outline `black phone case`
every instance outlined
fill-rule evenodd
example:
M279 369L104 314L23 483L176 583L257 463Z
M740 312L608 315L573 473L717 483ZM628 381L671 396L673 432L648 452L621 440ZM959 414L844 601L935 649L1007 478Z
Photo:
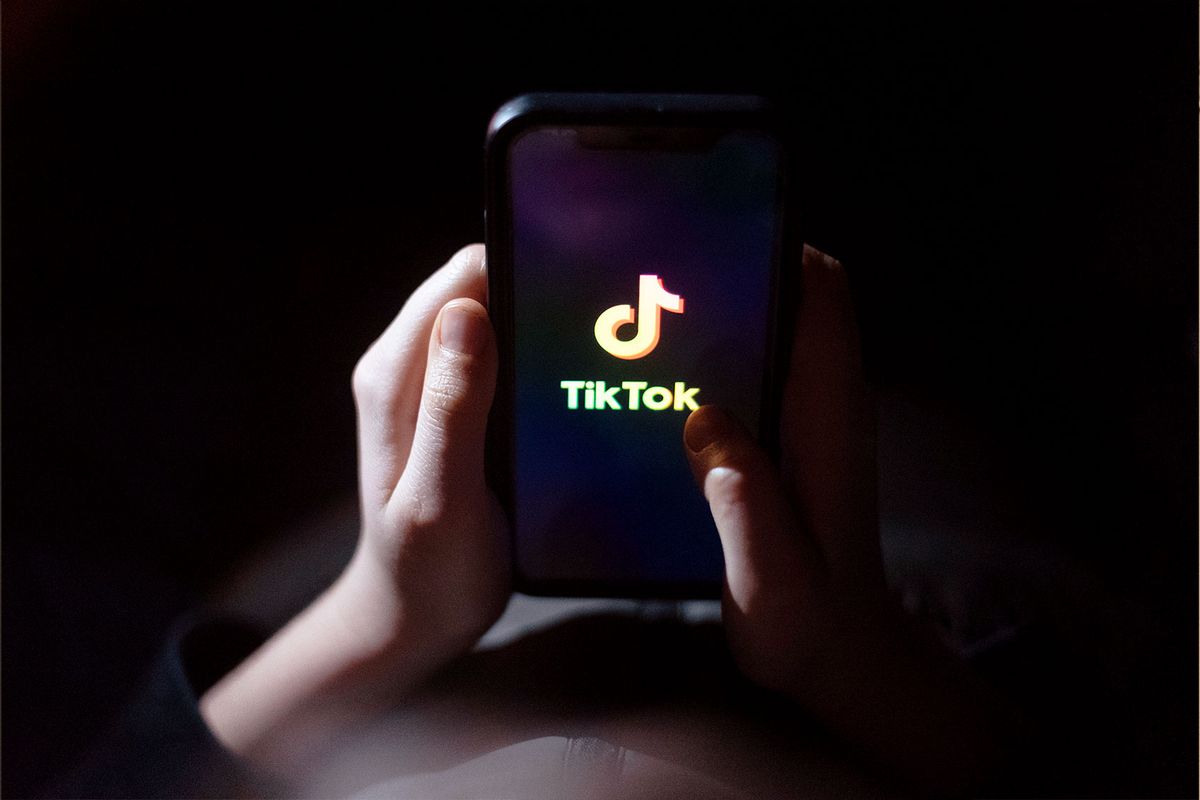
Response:
M529 595L677 599L720 597L721 582L701 582L536 580L518 570L514 499L515 458L514 401L514 332L512 282L512 219L505 202L508 195L508 154L511 143L526 129L549 124L564 126L627 126L668 129L673 127L726 129L739 128L768 131L781 143L781 235L772 280L765 377L758 436L773 458L777 458L779 402L788 356L788 338L798 301L800 255L803 240L799 233L799 216L789 203L792 165L790 141L769 102L762 97L737 95L536 93L519 96L501 106L490 120L486 141L485 240L487 256L489 313L497 336L499 363L497 389L489 421L487 448L487 480L504 508L510 530L514 589Z

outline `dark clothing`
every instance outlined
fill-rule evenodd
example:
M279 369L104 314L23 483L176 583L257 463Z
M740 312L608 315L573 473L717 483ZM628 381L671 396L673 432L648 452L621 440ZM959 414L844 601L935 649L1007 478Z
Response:
M259 646L265 636L236 621L187 617L174 625L142 688L75 770L47 793L56 797L128 798L133 797L229 797L284 796L287 788L258 772L221 746L200 716L198 701L205 691Z

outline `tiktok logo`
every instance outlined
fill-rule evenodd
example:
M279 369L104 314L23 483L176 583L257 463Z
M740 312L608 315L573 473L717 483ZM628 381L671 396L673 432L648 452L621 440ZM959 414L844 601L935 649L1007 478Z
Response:
M668 411L694 411L699 407L696 398L700 390L681 381L675 381L663 386L652 386L646 380L626 380L611 385L605 380L580 380L560 380L560 389L566 392L566 408L572 411L581 410L590 411L638 411L645 409L653 412ZM621 327L635 322L634 309L626 303L606 309L597 319L594 328L595 338L602 348L613 356L628 360L642 358L654 350L660 338L660 315L662 310L682 315L685 298L667 291L658 275L640 275L639 280L639 300L636 315L637 328L633 338L626 340L617 339L616 333Z
M685 298L667 291L658 275L640 275L638 305L636 314L637 330L633 338L626 340L617 339L616 333L618 329L635 321L634 309L629 304L621 304L610 307L597 318L594 329L596 340L605 351L618 358L629 360L642 358L654 350L660 338L660 311L665 310L672 313L683 314Z

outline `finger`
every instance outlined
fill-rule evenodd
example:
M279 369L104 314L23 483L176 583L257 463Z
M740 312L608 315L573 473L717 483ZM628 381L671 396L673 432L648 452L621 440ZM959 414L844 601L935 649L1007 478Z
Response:
M442 521L456 506L462 508L487 497L484 476L484 450L487 421L495 387L497 364L495 341L486 310L477 300L457 299L445 305L436 321L429 342L424 383L409 461L389 505L389 514L402 512L415 524Z
M720 538L725 557L727 589L730 597L745 614L768 615L772 603L780 599L778 588L817 578L821 571L820 554L809 539L801 534L770 459L745 428L720 408L704 405L692 413L685 424L684 437L690 466L708 501Z
M486 270L483 245L471 245L458 252L448 263L433 274L411 295L395 319L361 358L354 371L353 385L358 414L360 484L364 509L382 508L393 492L408 459L420 403L431 329L440 310L450 299L461 297L483 302L486 298Z
M862 369L858 331L845 272L838 261L806 245L803 256L801 307L798 314L781 422L782 461L786 483L803 525L820 548L832 574L859 577L876 572L879 563L876 509L876 477L874 457L874 429Z

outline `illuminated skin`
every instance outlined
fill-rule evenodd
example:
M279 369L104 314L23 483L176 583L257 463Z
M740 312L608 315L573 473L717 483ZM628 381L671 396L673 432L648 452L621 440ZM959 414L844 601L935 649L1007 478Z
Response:
M797 731L810 738L813 717L923 796L971 794L1004 754L1004 743L1023 740L1007 706L899 609L884 583L875 510L875 459L849 288L838 262L806 247L777 464L736 420L710 405L692 412L683 430L687 457L712 510L725 558L723 625L731 654L744 675L803 711ZM200 698L200 713L218 741L243 759L300 783L320 768L333 742L346 739L472 646L502 612L511 591L510 557L503 513L484 480L484 441L499 357L485 307L486 283L482 246L467 248L423 284L357 365L353 382L358 414L362 527L357 551L334 585ZM632 380L622 384L631 410L665 403L667 388ZM688 389L677 382L673 401L690 408Z
M353 388L358 414L360 492L362 529L354 556L334 584L263 646L204 694L199 709L214 734L228 749L259 766L301 784L322 762L317 758L344 731L389 706L452 659L467 651L500 615L511 593L507 533L503 513L484 480L484 443L498 360L493 332L484 306L486 279L482 244L464 249L420 286L390 325L363 355L354 371Z
M616 357L628 360L642 358L654 350L660 338L660 310L681 314L684 310L684 297L668 292L663 286L662 279L655 275L640 275L639 280L639 297L636 318L639 325L634 337L624 341L617 337L617 331L625 325L635 323L634 309L628 304L615 305L606 310L597 318L594 331L597 341L604 350Z

